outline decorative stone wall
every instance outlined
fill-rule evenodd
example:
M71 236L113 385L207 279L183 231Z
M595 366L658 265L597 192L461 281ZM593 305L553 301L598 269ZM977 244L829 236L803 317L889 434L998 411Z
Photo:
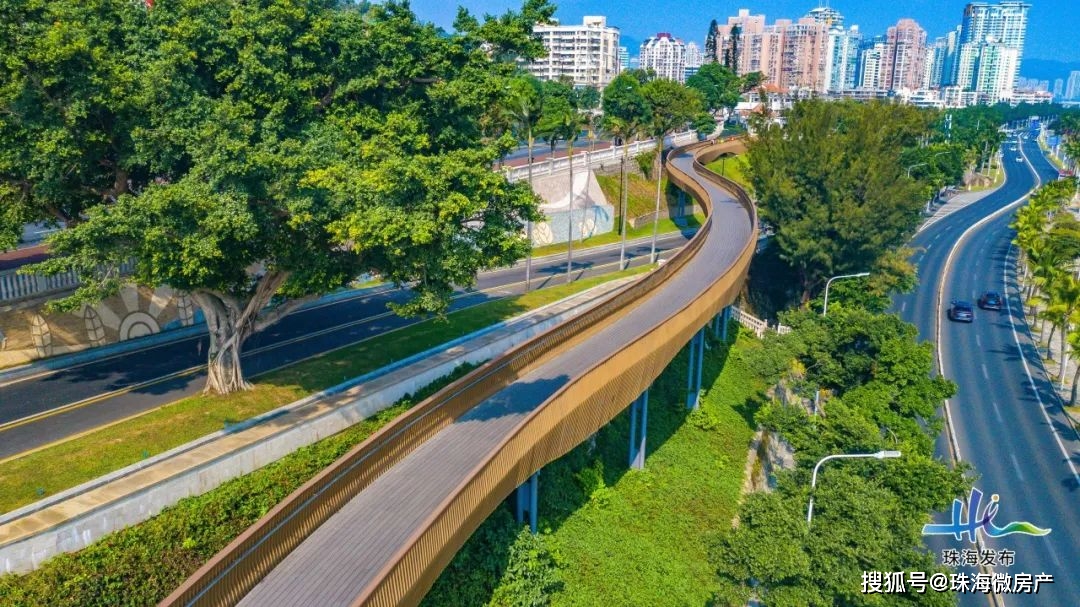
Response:
M53 313L46 311L44 302L22 307L16 306L0 311L0 368L23 364L34 360L138 338L175 328L189 326L202 321L202 313L188 296L176 293L170 288L147 289L127 286L118 295L93 306L85 305L80 309L70 313Z
M608 203L592 170L575 173L573 183L573 195L569 195L569 174L535 177L532 186L545 202L539 207L547 220L533 225L533 240L535 247L566 242L571 231L575 240L609 232L614 229L614 207Z

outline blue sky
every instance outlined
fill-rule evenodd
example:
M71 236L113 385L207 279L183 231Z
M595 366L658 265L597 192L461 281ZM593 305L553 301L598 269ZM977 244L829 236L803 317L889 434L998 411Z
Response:
M714 18L721 22L741 8L749 8L753 14L764 13L771 24L776 18L798 18L818 4L818 0L753 0L734 2L719 2L715 0L552 0L558 6L557 17L564 23L580 22L583 15L606 15L609 24L619 27L624 36L639 41L658 31L666 31L676 36L702 44L710 20ZM848 24L857 24L863 32L872 35L882 33L900 18L914 18L933 37L942 35L960 23L966 0L905 0L898 2L875 0L831 0L831 5L843 14ZM1025 57L1066 61L1080 61L1080 0L1028 0L1031 5ZM521 0L412 0L412 9L422 19L449 28L460 4L476 14L500 13L510 8L520 8Z

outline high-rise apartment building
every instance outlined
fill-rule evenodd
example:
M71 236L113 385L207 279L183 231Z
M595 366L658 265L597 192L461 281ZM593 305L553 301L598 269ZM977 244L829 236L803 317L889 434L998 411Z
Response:
M856 84L859 53L861 35L857 25L845 30L842 26L832 26L828 34L829 38L826 56L826 90L830 93L838 93L855 88Z
M624 71L630 69L630 58L627 46L619 46L617 51L618 63L620 67L620 71Z
M856 84L857 88L871 90L883 90L884 58L887 52L887 47L885 42L878 39L872 39L864 42L859 53L859 63L857 80Z
M619 53L619 29L606 25L606 18L602 16L585 16L581 25L539 24L534 26L534 34L539 37L547 50L547 55L529 64L528 70L542 80L556 80L564 76L570 78L576 86L587 86L600 89L607 85L620 72Z
M639 52L640 69L652 69L657 77L681 82L685 80L686 57L686 46L679 38L674 38L671 34L662 32L651 37L641 44Z
M943 75L945 70L946 60L949 50L949 41L948 37L941 37L934 40L932 44L927 47L921 88L926 89L940 89L943 83Z
M686 44L685 57L686 55L683 81L684 80L697 73L703 63L703 54L701 49L697 46L695 42L691 41Z
M813 17L805 17L795 21L784 19L777 20L774 25L765 25L765 15L750 15L748 10L741 8L737 16L729 17L727 23L717 27L717 38L718 60L724 64L733 55L737 74L744 74L756 71L762 72L766 81L782 90L790 91L798 89L822 92L827 91L828 79L826 70L829 45L829 25L825 20L820 21Z
M880 88L888 90L916 90L921 87L924 69L926 38L926 32L913 19L902 19L894 26L889 28L886 37L886 47L882 62Z
M848 29L844 30L844 16L832 7L817 7L807 13L806 18L826 25L828 38L825 59L825 90L830 93L838 93L855 87L859 45L861 35L857 26L852 26Z
M990 103L1007 102L1012 99L1019 62L1019 53L1018 49L1002 44L982 44L979 49L978 68L975 73L975 80L971 88L982 96L983 100Z
M1080 71L1072 71L1067 81L1065 89L1065 100L1075 100L1080 99Z
M1063 98L1064 88L1064 80L1060 78L1054 80L1053 86L1052 93L1055 99L1060 100Z
M1005 88L1010 94L1017 82L1026 34L1027 17L1030 4L1017 1L1004 1L996 5L983 2L970 3L965 8L960 29L960 44L951 67L950 83L969 91L976 91L985 95L984 100L1006 99ZM1005 87L988 90L988 86ZM1001 70L1010 70L1006 74Z

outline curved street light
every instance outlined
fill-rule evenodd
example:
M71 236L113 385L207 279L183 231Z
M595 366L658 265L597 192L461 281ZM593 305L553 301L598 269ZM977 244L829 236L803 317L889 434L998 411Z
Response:
M829 455L823 458L815 465L812 476L811 489L811 495L809 501L807 517L808 528L811 523L812 519L814 501L813 498L813 492L816 487L816 480L818 472L823 463L830 460L837 459L872 458L880 460L901 457L901 452L893 450L884 450L874 453L840 454Z
M832 277L827 280L824 297L823 316L827 316L828 298L829 287L833 281L843 279L850 278L865 277L870 275L869 271L844 275L840 275Z

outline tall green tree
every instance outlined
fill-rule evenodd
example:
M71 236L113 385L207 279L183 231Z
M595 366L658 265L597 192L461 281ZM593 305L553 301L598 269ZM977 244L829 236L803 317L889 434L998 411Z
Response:
M663 148L665 138L677 129L685 126L701 112L704 106L700 93L677 82L664 79L650 80L642 86L641 93L648 109L647 132L656 138L657 145L655 158L657 183L652 244L650 261L656 263L656 247L662 191Z
M211 337L207 391L228 392L248 387L240 363L245 340L306 301L343 286L362 273L375 272L396 283L411 285L416 296L394 309L403 314L445 311L454 285L471 286L478 270L510 263L527 252L522 222L536 218L535 198L526 184L511 184L489 168L511 143L484 138L485 120L501 105L517 57L528 58L543 50L530 35L534 16L551 12L547 3L528 0L523 10L479 21L462 12L457 33L447 36L418 21L406 2L388 1L365 12L333 0L307 0L262 4L194 0L158 4L149 12L130 2L116 12L134 10L149 23L132 41L121 40L116 54L133 63L132 95L115 95L106 79L93 79L86 86L117 114L132 102L139 122L125 131L135 151L125 169L134 186L117 189L115 198L86 208L83 222L51 239L53 258L27 271L76 272L83 286L53 307L70 310L115 293L125 280L188 292L204 311ZM72 148L91 151L100 145L97 119L71 129L86 141ZM49 18L49 27L78 29L75 17L51 12L35 18ZM13 174L35 177L35 163L27 162L11 169ZM136 267L130 278L118 276L117 267L131 259ZM76 172L69 177L88 187L98 178ZM86 65L74 60L65 68L74 79ZM81 2L61 0L74 16Z
M717 33L718 35L718 24L716 19L712 19L709 26L705 40L703 53L705 64L718 62Z
M134 137L148 124L143 106L147 95L140 78L142 60L152 41L150 17L141 4L122 0L102 0L43 2L4 0L0 2L0 96L0 250L15 247L24 222L39 221L68 224L78 223L87 209L146 186L153 177Z
M641 93L642 81L635 75L628 72L622 72L605 87L603 97L603 120L604 129L619 139L623 145L620 168L620 270L625 267L625 259L627 210L627 165L630 141L638 136L644 129L649 117L649 108Z
M547 101L539 129L546 133L553 146L559 139L567 142L568 177L567 238L568 255L566 279L567 283L572 282L573 254L575 193L573 180L574 174L573 159L575 143L581 134L590 124L590 113L581 110L563 97L549 97Z
M515 126L519 136L525 138L528 152L527 161L527 178L529 185L533 187L533 173L534 151L537 129L542 115L543 105L543 87L540 81L530 74L523 73L509 82L505 105L505 111ZM531 277L533 236L532 231L532 221L526 220L526 237L529 244L529 251L526 258L525 275L525 291L529 290Z
M919 184L908 178L900 160L903 150L914 145L927 128L925 116L912 107L872 103L806 101L795 104L784 126L758 121L758 137L750 141L747 155L749 178L756 194L762 219L773 225L776 231L774 242L794 271L803 304L808 301L829 276L866 270L890 250L905 242L920 220L921 200Z
M706 109L712 112L731 112L739 102L741 92L742 80L729 68L718 63L709 63L701 66L699 71L686 80L687 86L696 90L701 94Z

